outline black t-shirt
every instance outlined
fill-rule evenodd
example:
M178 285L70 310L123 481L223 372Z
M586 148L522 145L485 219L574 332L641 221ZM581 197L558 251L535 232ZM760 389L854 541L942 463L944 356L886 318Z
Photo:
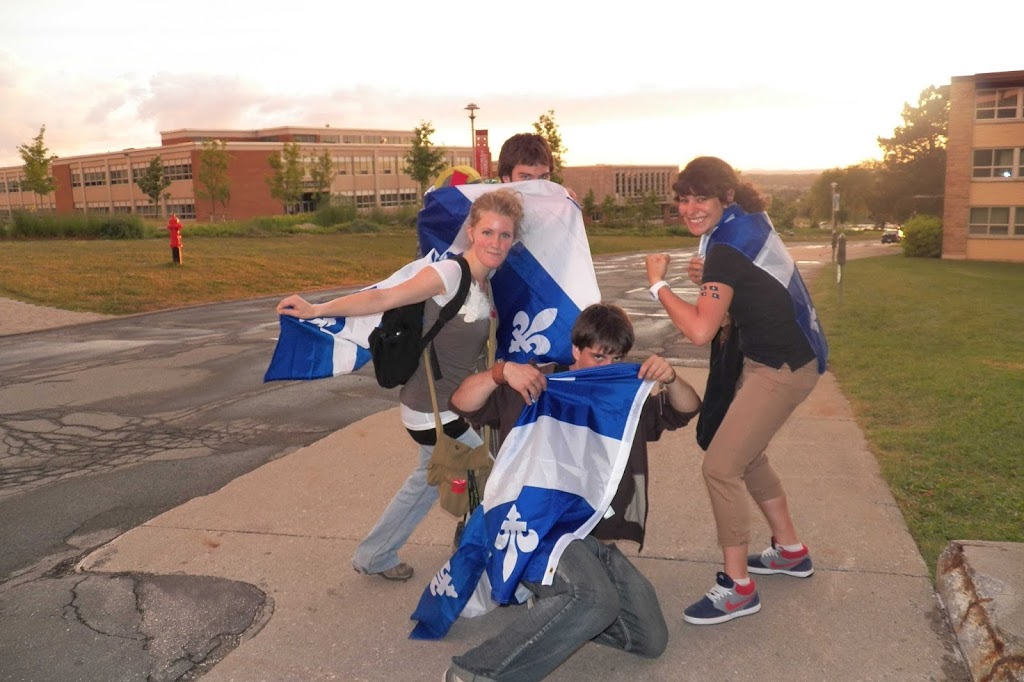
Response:
M664 391L648 397L643 406L625 469L611 503L614 514L598 522L591 534L600 540L631 540L643 547L648 506L648 457L647 442L657 441L665 430L674 430L687 425L699 412L682 413L673 406ZM495 390L481 408L471 412L456 411L476 427L487 425L500 429L499 439L502 443L514 426L525 405L522 396L508 385L502 385ZM545 374L566 371L568 366L549 364L539 367Z
M815 358L814 352L796 321L791 297L781 283L731 246L719 244L712 246L704 261L703 283L720 283L730 286L734 291L729 313L739 331L740 348L745 357L777 369L787 363L791 369L797 369Z

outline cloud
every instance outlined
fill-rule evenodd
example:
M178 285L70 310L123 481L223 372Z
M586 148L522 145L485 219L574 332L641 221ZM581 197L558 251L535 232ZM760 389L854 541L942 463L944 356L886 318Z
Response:
M47 124L46 143L57 155L68 156L160 145L160 132L186 128L247 129L293 125L410 130L425 119L435 126L434 143L440 146L469 145L469 121L464 106L472 100L479 105L475 126L489 131L493 155L511 134L532 130L532 122L552 108L568 149L566 160L571 166L599 163L681 164L693 154L730 151L736 165L774 168L843 165L860 160L861 154L844 157L832 164L800 160L797 152L806 147L839 153L842 146L822 144L817 138L802 146L794 142L802 130L810 135L820 117L836 119L820 109L831 104L824 93L804 94L788 89L762 86L741 89L701 87L575 95L508 93L499 95L437 94L360 85L309 93L275 91L246 78L219 74L187 74L160 72L142 81L126 75L103 79L87 79L58 74L50 78L46 91L26 87L25 78L8 62L0 61L0 91L12 104L0 126L0 166L21 164L15 149L37 133L39 125Z

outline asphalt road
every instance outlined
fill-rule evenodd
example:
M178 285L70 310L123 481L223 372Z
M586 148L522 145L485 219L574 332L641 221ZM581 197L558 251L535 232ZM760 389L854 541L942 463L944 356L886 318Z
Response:
M94 671L119 669L124 679L176 679L197 660L214 665L218 649L229 650L236 621L247 624L258 618L266 597L243 585L176 584L173 577L149 576L84 577L70 573L78 559L111 539L192 498L209 493L269 461L310 444L361 418L395 406L399 391L379 389L369 368L353 375L309 382L262 382L276 339L278 326L273 297L138 315L6 337L0 350L0 680L39 679L37 672L51 669L55 640L68 667L90 661ZM658 304L649 299L641 255L598 257L594 262L604 299L623 305L633 319L637 335L636 356L658 353L682 365L706 365L707 349L694 347L677 333ZM174 655L164 659L144 623L148 614L169 612L140 603L173 594L178 601L219 594L233 605L208 622L210 637L204 639L186 619L170 628L178 638L164 647ZM685 279L685 265L693 251L677 251L672 287L693 301L697 289ZM821 246L806 261L793 249L802 270L821 265ZM219 641L218 647L190 650L193 641ZM98 655L93 648L99 632L105 645L117 644ZM322 301L349 290L337 289L310 297ZM175 659L185 650L190 663Z
M367 368L355 375L308 382L262 382L278 330L274 297L143 314L4 338L0 359L0 524L4 550L0 555L0 582L26 572L40 574L198 495L204 495L272 459L309 444L365 416L395 406L398 391L380 389ZM625 306L636 320L639 348L674 356L700 363L706 354L675 335L659 306L648 298L637 268L642 266L641 256L599 257L596 265L603 294ZM324 300L348 290L317 293Z

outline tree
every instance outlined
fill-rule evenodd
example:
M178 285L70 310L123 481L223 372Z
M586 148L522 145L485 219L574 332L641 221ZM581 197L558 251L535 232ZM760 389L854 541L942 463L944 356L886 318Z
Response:
M268 162L272 170L272 175L266 179L271 195L283 203L288 214L293 213L297 210L297 206L302 199L305 170L300 159L300 147L298 143L285 143L282 151L270 155Z
M27 189L42 197L51 193L56 189L56 183L51 174L51 162L58 157L50 154L43 141L45 130L44 124L31 145L19 145L19 152L24 162L24 178L21 182L22 189Z
M209 200L211 207L211 220L216 212L218 202L225 213L230 199L230 179L228 171L231 157L227 151L225 142L216 140L204 141L199 156L199 167L196 176L196 193L199 198Z
M597 207L596 198L593 190L591 187L584 198L581 208L586 222L593 220Z
M416 181L419 185L421 195L425 193L430 182L440 174L446 166L445 158L446 154L444 148L434 148L430 137L436 132L430 121L421 121L420 125L413 129L413 138L412 147L406 154L404 158L405 162L404 172Z
M605 195L600 206L600 210L603 222L607 225L611 223L616 219L617 207L614 197L610 195Z
M158 207L161 195L166 188L170 186L171 180L164 175L161 156L157 155L150 162L145 171L141 174L136 183L145 196L149 198L151 204Z
M551 171L551 181L561 184L563 180L561 171L564 166L562 157L568 150L564 147L558 126L555 120L555 113L553 109L542 115L533 125L536 133L546 140L551 150L553 159L553 167Z
M641 223L641 234L646 236L646 231L649 221L659 216L661 212L661 197L652 189L642 196L639 206Z
M328 150L324 150L322 154L315 158L309 169L309 173L314 192L316 206L319 207L325 197L330 197L330 190L333 180L335 172L333 160Z
M903 124L895 129L892 137L878 137L877 141L884 154L884 171L881 191L889 193L894 219L900 222L917 212L942 214L942 198L944 192L949 105L949 85L930 86L921 92L916 107L905 102L902 114Z

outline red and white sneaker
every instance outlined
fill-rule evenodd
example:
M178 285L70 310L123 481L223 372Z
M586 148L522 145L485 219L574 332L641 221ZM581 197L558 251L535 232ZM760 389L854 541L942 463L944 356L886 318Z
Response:
M809 577L814 571L813 564L806 546L795 552L788 551L777 544L775 538L772 537L771 546L760 554L748 556L748 572L762 575L775 574L783 574L803 578Z

